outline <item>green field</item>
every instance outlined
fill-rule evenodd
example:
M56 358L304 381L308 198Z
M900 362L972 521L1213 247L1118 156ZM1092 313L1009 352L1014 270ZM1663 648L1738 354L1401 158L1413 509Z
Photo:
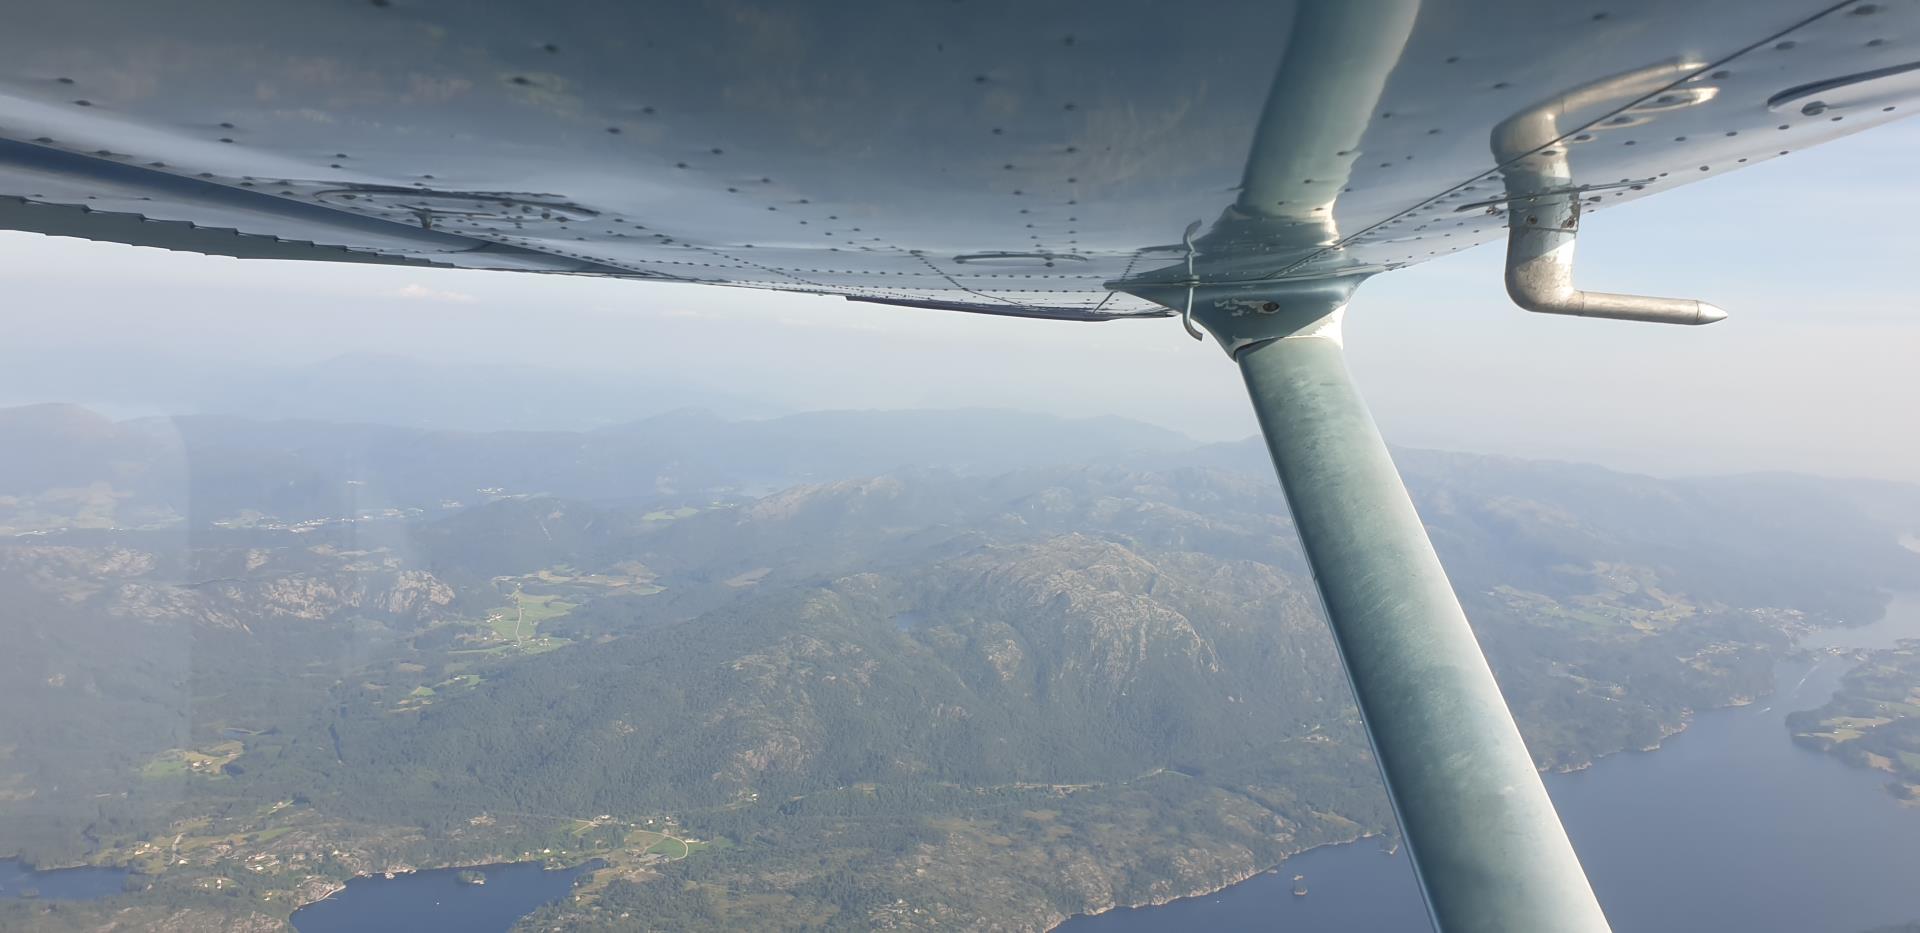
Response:
M647 522L672 521L689 517L697 514L702 510L692 507L681 507L673 510L657 510L649 512L642 516L642 520Z

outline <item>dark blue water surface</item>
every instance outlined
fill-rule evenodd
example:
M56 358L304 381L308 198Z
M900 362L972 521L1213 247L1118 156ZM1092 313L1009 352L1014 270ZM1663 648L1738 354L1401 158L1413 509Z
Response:
M1885 777L1792 744L1784 720L1787 713L1825 703L1853 662L1846 658L1779 664L1776 695L1746 707L1700 713L1689 728L1655 752L1614 755L1581 772L1547 776L1547 785L1616 933L1672 933L1721 930L1742 933L1860 933L1871 927L1920 919L1920 808L1903 807L1881 789ZM1388 859L1373 842L1315 850L1285 863L1275 875L1261 875L1220 892L1154 907L1076 918L1059 928L1066 933L1138 933L1161 930L1270 931L1428 931L1428 926L1405 854ZM1806 640L1808 646L1888 647L1902 637L1920 637L1920 596L1897 597L1882 620L1865 628L1825 630ZM1305 875L1306 897L1292 895L1294 874Z
M121 893L129 873L126 869L88 867L35 871L28 868L15 859L0 860L0 898L19 897L29 894L45 899L82 900L97 898Z
M507 930L520 918L542 905L566 896L583 869L545 870L540 862L476 867L486 875L485 885L462 884L456 877L460 869L440 869L404 874L391 879L376 877L351 880L343 891L296 911L291 918L298 933L413 933L417 931L442 930L476 933Z

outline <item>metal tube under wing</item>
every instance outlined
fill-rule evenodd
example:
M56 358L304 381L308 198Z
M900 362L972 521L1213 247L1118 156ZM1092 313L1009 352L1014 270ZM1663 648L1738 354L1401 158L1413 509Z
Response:
M1318 327L1249 347L1237 355L1436 927L1443 933L1491 931L1522 933L1607 931L1606 921L1395 466L1345 366L1336 312Z

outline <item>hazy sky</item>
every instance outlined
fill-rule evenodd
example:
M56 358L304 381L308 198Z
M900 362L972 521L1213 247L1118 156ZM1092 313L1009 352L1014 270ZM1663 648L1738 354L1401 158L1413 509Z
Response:
M1703 298L1729 310L1727 322L1688 328L1527 315L1502 293L1498 244L1375 278L1360 289L1348 317L1347 342L1354 368L1389 439L1404 444L1590 461L1663 473L1784 469L1920 481L1920 313L1910 283L1919 262L1920 125L1906 122L1590 215L1581 242L1580 284L1586 288ZM1201 439L1238 439L1256 430L1235 369L1215 345L1192 343L1172 320L1084 325L1004 319L739 290L504 274L227 260L20 234L0 234L5 349L81 369L134 352L174 365L312 363L345 353L378 352L448 363L511 363L579 371L643 370L801 409L996 406L1072 414L1120 414L1179 429Z

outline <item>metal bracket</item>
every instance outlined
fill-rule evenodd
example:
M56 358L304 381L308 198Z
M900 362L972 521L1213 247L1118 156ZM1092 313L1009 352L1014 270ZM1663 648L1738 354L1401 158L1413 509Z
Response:
M1193 238L1203 223L1196 219L1186 227L1183 237L1185 250L1186 280L1187 289L1186 300L1181 319L1184 329L1195 341L1202 341L1205 337L1193 324L1192 316L1195 291L1199 283L1194 266L1194 262L1197 251Z
M1582 291L1573 286L1573 266L1581 203L1578 193L1557 192L1552 194L1515 197L1508 203L1509 239L1505 275L1506 288L1513 301L1525 310L1542 313L1689 325L1709 324L1726 318L1726 312L1713 304L1692 300Z
M1584 125L1602 113L1646 108L1645 97L1697 74L1705 65L1691 60L1674 60L1607 77L1553 97L1505 119L1491 132L1490 145L1504 177L1509 233L1505 280L1509 295L1522 309L1542 313L1694 325L1724 320L1724 310L1701 301L1582 291L1573 286L1573 263L1583 192L1617 184L1632 187L1647 182L1628 179L1605 185L1582 185L1576 181L1567 136L1572 130L1563 124ZM1712 98L1712 90L1698 87L1696 94L1671 93L1680 107ZM1491 208L1498 200L1471 206Z
M1357 275L1299 280L1261 280L1223 283L1189 280L1172 280L1156 283L1134 282L1121 290L1172 309L1181 310L1190 334L1203 327L1232 358L1251 346L1313 330L1346 305L1354 289L1369 275Z

